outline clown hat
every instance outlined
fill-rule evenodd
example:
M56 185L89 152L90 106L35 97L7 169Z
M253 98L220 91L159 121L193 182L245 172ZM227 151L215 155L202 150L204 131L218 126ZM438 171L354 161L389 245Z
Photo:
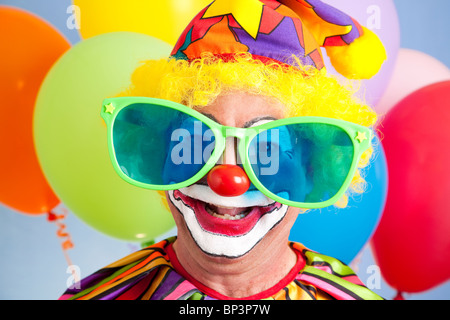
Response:
M295 61L294 56L301 60L302 65L311 66L319 70L325 68L321 48L325 49L334 68L345 77L352 79L369 79L377 73L386 59L386 52L380 40L375 34L341 11L318 0L216 0L201 11L184 30L170 55L177 59L193 60L200 57L206 52L227 59L237 53L248 52L256 59L294 65Z

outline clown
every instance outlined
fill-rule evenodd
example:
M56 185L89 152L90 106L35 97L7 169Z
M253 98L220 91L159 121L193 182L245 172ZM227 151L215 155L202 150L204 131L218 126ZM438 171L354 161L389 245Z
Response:
M335 68L348 78L369 78L377 72L385 58L384 48L374 34L340 11L317 0L267 0L223 1L217 0L200 12L183 32L169 59L146 62L133 73L131 87L117 97L105 99L101 114L107 125L109 146L113 165L123 179L136 186L163 191L177 226L177 236L146 248L108 266L83 280L80 290L68 290L62 298L82 299L380 299L377 295L365 288L350 268L337 260L312 251L287 239L298 214L311 209L332 205L345 206L349 193L362 191L364 183L359 170L368 163L371 153L371 127L376 121L376 114L334 78L326 74L320 48L324 46Z

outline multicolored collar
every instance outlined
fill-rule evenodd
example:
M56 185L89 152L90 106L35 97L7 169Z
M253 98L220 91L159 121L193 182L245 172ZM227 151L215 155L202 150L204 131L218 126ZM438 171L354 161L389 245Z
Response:
M192 279L182 276L184 272L173 251L172 245L176 238L172 237L131 254L124 258L99 270L81 281L79 289L69 289L61 296L62 300L187 300L208 300L231 299L203 286ZM353 271L349 267L338 260L309 250L299 243L289 243L293 250L302 256L304 261L299 269L295 268L284 280L288 283L280 288L276 286L256 296L249 297L250 300L327 300L331 299L344 300L378 300L382 298L366 288Z

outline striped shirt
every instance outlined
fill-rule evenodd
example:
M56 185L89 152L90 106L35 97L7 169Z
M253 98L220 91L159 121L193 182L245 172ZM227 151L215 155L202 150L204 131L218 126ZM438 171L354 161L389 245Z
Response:
M63 300L205 300L213 300L236 299L227 297L203 285L194 279L186 272L178 261L172 247L176 237L173 237L133 253L103 268L83 279L77 289L70 288L59 298ZM273 287L258 294L244 299L251 300L328 300L332 299L343 300L378 300L382 298L365 287L350 267L338 260L318 253L306 248L301 243L291 242L289 244L299 257L297 264L286 277Z

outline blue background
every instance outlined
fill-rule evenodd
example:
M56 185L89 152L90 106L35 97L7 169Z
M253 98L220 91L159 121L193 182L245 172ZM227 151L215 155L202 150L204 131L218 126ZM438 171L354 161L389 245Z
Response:
M0 299L55 299L64 291L70 275L56 232L56 225L47 221L45 215L37 216L28 216L0 205ZM401 34L401 47L418 50L431 55L450 67L450 35L450 21L447 16L450 11L450 1L446 0L394 0L399 18ZM139 244L125 242L108 237L91 228L79 220L76 216L70 214L64 221L76 247L68 251L71 261L80 268L81 277L85 277L99 268L122 257L127 254L139 249ZM73 45L81 40L77 30L69 30L66 25L68 16L67 9L71 2L67 0L0 0L0 4L9 5L22 8L35 13L52 24L61 31ZM375 264L370 249L367 245L351 265L364 283L370 282ZM406 299L450 299L450 283L448 282L436 288L419 294L405 294ZM396 292L381 279L379 287L372 290L390 300Z

